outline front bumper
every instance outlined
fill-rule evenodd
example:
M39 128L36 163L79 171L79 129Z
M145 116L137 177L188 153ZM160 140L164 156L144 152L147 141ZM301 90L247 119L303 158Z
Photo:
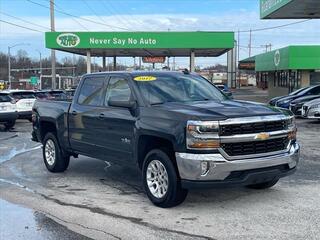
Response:
M18 111L18 118L21 119L30 119L32 115L32 111L31 110L29 111Z
M3 113L0 113L0 122L5 122L14 121L16 120L18 116L17 112L7 112Z
M251 158L240 160L227 160L220 153L209 154L176 153L176 160L183 187L185 188L217 186L218 185L249 185L255 183L263 182L277 178L283 177L294 172L299 161L300 147L298 143L293 143L290 147L289 152L262 157ZM202 175L201 168L201 162L207 162L208 166L208 171Z

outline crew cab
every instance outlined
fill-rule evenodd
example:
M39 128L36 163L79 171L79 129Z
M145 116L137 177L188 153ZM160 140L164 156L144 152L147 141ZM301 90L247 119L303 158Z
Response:
M256 189L270 188L277 183L279 179L295 172L299 159L299 145L296 140L296 129L294 117L290 111L250 102L231 100L212 84L201 76L186 72L150 72L108 72L83 75L72 102L36 100L33 109L33 140L42 142L44 163L50 172L63 172L68 168L70 156L84 155L121 164L134 165L141 169L143 184L147 195L154 204L161 207L171 207L182 203L187 195L188 189L202 187L233 186L241 185Z

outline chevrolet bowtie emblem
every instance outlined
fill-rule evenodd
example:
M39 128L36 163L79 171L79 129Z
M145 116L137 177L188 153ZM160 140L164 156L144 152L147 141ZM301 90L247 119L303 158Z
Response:
M260 133L256 135L255 138L255 139L262 140L266 140L271 136L267 133Z

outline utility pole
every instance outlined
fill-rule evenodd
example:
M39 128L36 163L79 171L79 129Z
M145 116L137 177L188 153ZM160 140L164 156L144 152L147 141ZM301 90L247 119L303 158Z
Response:
M56 61L55 50L53 49L51 49L51 58L52 76L52 88L55 89L56 87ZM54 0L50 0L50 14L51 32L54 32L55 30L54 13Z
M250 29L249 43L249 57L251 57L251 53L252 41L252 30Z
M241 76L239 67L240 57L240 32L238 29L238 37L237 42L238 46L237 50L238 64L237 68L238 70L238 88L240 88L240 82Z
M8 46L8 77L9 89L11 89L11 61L10 50L10 46Z

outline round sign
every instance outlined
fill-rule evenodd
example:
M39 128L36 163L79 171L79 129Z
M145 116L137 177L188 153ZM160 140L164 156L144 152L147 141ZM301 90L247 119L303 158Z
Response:
M75 47L80 43L80 39L76 34L70 33L64 33L59 35L58 35L56 39L56 42L62 47L68 48Z
M280 56L280 52L281 51L277 50L274 55L274 62L275 66L277 66L278 67L280 63L280 58L281 60Z

